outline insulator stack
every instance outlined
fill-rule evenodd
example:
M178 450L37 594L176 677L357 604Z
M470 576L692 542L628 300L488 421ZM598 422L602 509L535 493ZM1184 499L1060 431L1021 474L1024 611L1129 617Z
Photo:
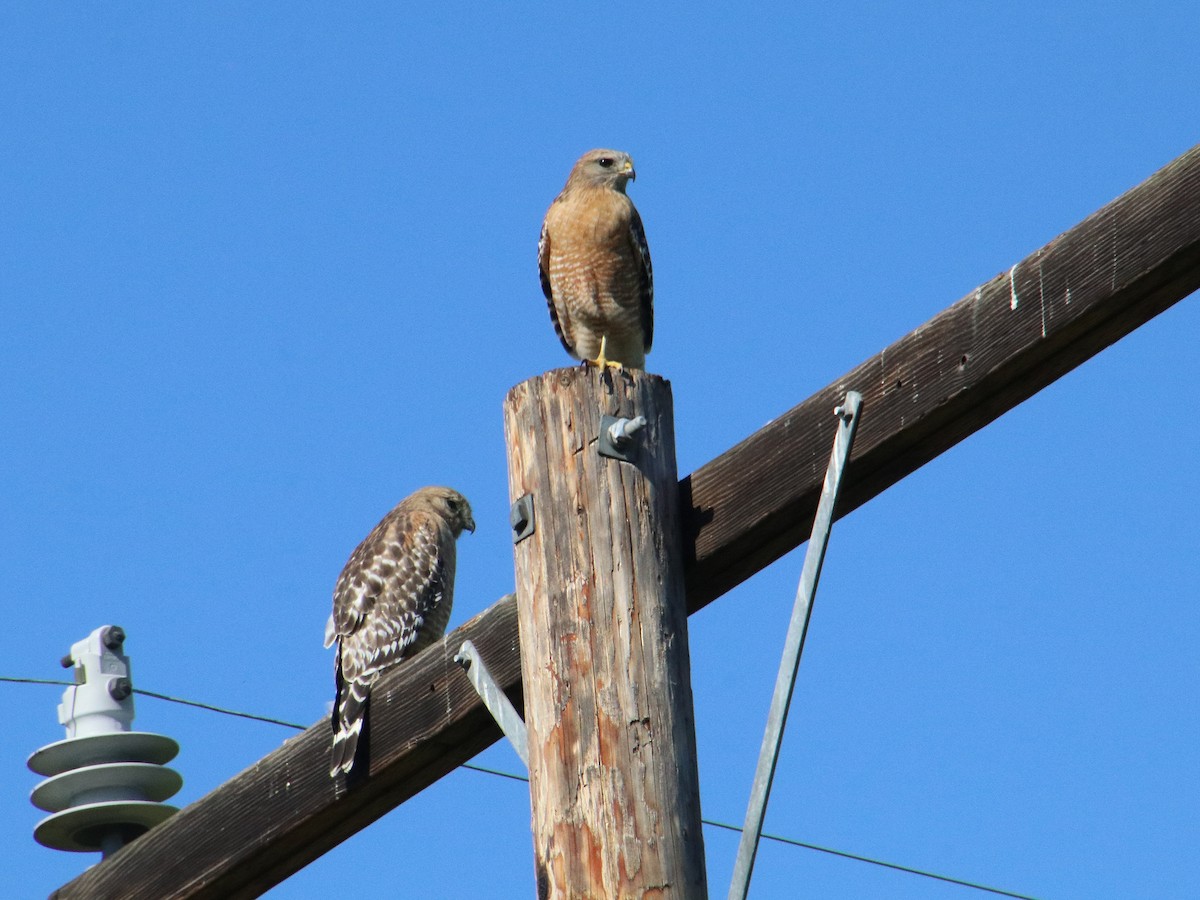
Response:
M131 730L135 710L129 658L122 652L126 633L118 626L103 626L72 646L71 653L62 660L63 667L73 669L75 684L67 688L58 709L59 723L65 726L67 739L39 748L27 761L31 771L49 777L34 789L30 799L35 806L52 813L37 824L33 835L38 842L53 849L110 854L178 811L177 807L161 803L181 789L182 777L164 765L176 756L180 746L170 737Z

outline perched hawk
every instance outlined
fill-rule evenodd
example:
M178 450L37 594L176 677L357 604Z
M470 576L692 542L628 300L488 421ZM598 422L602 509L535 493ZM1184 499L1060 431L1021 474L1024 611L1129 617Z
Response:
M334 588L333 611L326 627L325 647L337 642L335 669L336 693L332 720L334 734L330 775L351 771L370 689L382 670L412 656L444 634L452 606L456 559L456 539L464 529L474 531L475 525L468 502L460 493L446 487L428 487L418 490L390 511L352 553Z
M587 153L576 162L563 190L552 203L544 219L539 244L539 266L541 283L556 331L565 348L575 358L594 361L599 366L616 364L642 369L653 339L653 279L649 252L640 216L625 192L627 183L636 177L632 158L619 151L596 149Z

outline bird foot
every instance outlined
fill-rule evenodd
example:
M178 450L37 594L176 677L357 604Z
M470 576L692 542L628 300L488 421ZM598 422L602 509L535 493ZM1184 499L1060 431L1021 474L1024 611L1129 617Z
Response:
M606 346L607 338L602 336L601 345L597 358L593 360L585 360L583 363L597 366L602 372L611 369L620 371L624 368L623 364L617 361L606 358Z
M596 366L602 371L623 371L624 367L622 363L616 361L599 357L595 359L584 360L583 366Z

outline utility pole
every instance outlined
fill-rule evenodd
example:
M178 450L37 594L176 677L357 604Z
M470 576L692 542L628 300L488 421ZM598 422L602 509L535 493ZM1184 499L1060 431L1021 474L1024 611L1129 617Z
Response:
M680 518L689 613L698 611L808 538L822 488L823 467L836 426L828 412L852 389L861 391L871 417L858 437L835 519L857 508L1200 287L1200 144L1021 261L685 477L676 487L647 493L668 535ZM330 737L326 718L55 892L55 900L126 896L222 900L259 895L450 772L502 736L455 657L464 640L472 641L499 686L519 707L527 651L518 651L517 610L509 595L404 665L383 675L373 694L370 777L349 793L328 777ZM651 420L632 464L621 464L623 478L643 474L650 460L668 459L674 472L669 394L664 383L655 414L625 401L633 387L655 376L626 372L608 376L619 399L609 407ZM586 418L541 422L542 437L572 434L580 452L571 466L587 465L581 431L597 410L592 406ZM548 378L565 378L557 390L567 390L583 374L563 371L517 387L507 400L510 408ZM514 420L527 454L547 453L532 424ZM553 510L549 494L533 512L552 521L577 515L573 506ZM698 811L660 807L661 811L698 827ZM683 681L667 681L670 691L690 693L684 644ZM676 759L694 759L688 698L688 746ZM581 529L599 513L591 508L577 520ZM699 832L688 852L700 860ZM539 457L521 458L522 466L540 466ZM664 514L660 503L678 503ZM678 591L672 579L662 589Z
M598 371L590 366L552 371L512 388L504 404L515 545L514 552L529 759L537 893L539 898L704 898L706 886L693 715L671 391L665 379L638 370Z

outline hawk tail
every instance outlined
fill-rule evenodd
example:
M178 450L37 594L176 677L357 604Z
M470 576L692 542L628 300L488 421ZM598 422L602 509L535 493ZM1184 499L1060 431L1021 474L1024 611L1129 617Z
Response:
M359 738L361 733L371 686L369 681L354 680L340 685L339 700L333 715L334 735L332 745L330 776L335 778L339 771L348 774L354 764Z

